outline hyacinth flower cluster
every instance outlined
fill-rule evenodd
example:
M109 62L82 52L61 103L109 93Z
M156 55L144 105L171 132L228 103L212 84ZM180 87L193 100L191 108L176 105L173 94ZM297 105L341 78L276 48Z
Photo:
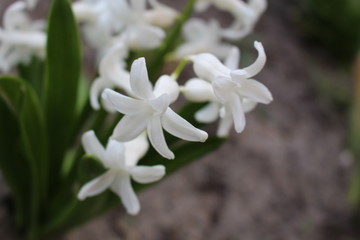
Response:
M5 179L12 190L12 197L15 209L14 222L25 232L28 239L47 239L58 233L88 221L121 202L128 214L137 215L141 209L136 193L221 146L233 130L240 134L246 126L245 114L255 108L258 103L269 104L272 100L272 95L266 86L253 78L263 69L266 59L264 47L260 42L253 43L258 55L255 61L247 67L239 67L240 50L230 43L248 36L266 7L266 0L197 0L188 0L181 12L157 0L79 0L72 3L67 0L53 0L48 20L33 20L30 15L38 3L34 0L19 0L10 5L5 12L0 30L0 69L4 74L15 73L16 76L6 75L0 76L0 166ZM215 17L206 20L191 17L192 12L205 12L211 5L233 16L233 24L223 27ZM92 53L96 74L83 74L81 70L81 45L86 45ZM191 79L182 79L181 74L186 65L192 67L195 74ZM218 125L216 134L212 135L203 130L203 126L217 121ZM169 60L178 64L171 72L159 74ZM177 102L181 98L187 102L179 107Z

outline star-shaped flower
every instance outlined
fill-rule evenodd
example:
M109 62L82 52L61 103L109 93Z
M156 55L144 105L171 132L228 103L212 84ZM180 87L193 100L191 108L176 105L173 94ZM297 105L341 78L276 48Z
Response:
M172 135L188 141L199 141L204 142L207 138L207 133L196 128L176 113L169 107L170 103L176 99L178 92L178 86L176 82L169 77L164 77L156 84L154 90L149 80L144 58L139 58L132 63L130 74L130 82L132 94L134 98L129 97L109 89L105 89L102 96L104 100L113 106L118 111L125 115L118 124L115 129L113 134L113 138L120 141L128 141L135 138L147 128L149 139L153 147L163 156L169 159L173 159L174 155L167 146L163 132L163 128Z
M141 183L150 183L160 180L165 174L165 169L163 165L149 166L137 166L137 162L148 151L148 143L145 135L143 134L130 142L122 143L115 140L110 140L105 150L96 137L94 131L87 131L82 138L82 143L86 153L97 157L108 170L103 174L87 183L81 188L78 194L78 199L83 200L89 197L97 195L109 188L117 195L120 197L123 204L129 214L136 215L140 210L140 206L139 201L131 185L131 178L135 181Z
M238 133L242 132L245 126L245 118L244 113L250 111L255 107L257 103L262 103L266 104L272 101L272 96L268 89L262 84L257 81L250 78L256 75L263 67L266 61L266 56L262 44L255 41L255 47L258 51L259 55L256 61L248 67L241 69L237 69L239 60L239 53L238 49L234 48L229 56L226 60L224 65L214 56L210 54L200 54L189 57L194 63L194 70L200 79L191 79L182 89L187 99L200 102L205 101L210 101L210 104L197 112L195 116L198 121L207 123L215 121L219 116L221 119L217 135L222 137L227 136L233 122Z

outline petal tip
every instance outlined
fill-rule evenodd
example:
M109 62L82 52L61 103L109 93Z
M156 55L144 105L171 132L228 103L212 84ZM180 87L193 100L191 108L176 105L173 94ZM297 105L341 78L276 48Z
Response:
M205 142L206 141L208 137L208 133L204 131L200 130L199 134L200 140L200 142Z

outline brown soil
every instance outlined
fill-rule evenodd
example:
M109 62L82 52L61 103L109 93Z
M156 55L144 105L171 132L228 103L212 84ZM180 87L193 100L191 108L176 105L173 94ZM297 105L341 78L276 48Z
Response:
M344 111L339 110L318 95L314 87L315 76L314 69L320 68L335 80L340 74L335 65L300 40L297 29L296 18L296 5L287 0L271 0L267 12L261 20L254 35L244 42L250 42L255 39L262 40L269 58L266 67L256 78L266 84L272 92L275 100L271 105L259 107L247 116L247 128L242 134L234 135L222 148L170 177L152 188L140 194L142 212L136 217L125 216L121 206L111 212L65 235L62 240L88 239L87 240L111 239L148 240L203 240L233 240L237 239L256 240L360 240L360 236L352 222L352 213L346 201L346 196L352 165L352 161L345 147L346 120ZM3 208L0 208L0 239L13 239L11 228L7 222ZM1 184L0 189L6 188ZM1 194L5 195L6 189Z

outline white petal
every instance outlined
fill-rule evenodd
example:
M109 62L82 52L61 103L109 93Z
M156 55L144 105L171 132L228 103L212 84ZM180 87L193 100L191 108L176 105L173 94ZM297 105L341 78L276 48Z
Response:
M150 99L149 103L157 115L158 114L163 114L165 112L169 105L169 96L166 94L164 94L159 97L151 100Z
M119 196L128 214L135 215L139 213L140 209L140 204L138 199L131 185L130 176L128 175L122 176L118 175L115 180L111 187L111 190Z
M218 103L214 102L212 102L206 105L206 106L195 113L195 118L198 122L205 123L211 123L217 120L219 116L220 107Z
M149 139L152 145L157 152L164 157L170 159L174 159L175 156L174 156L173 152L169 149L165 140L164 134L162 128L160 116L152 116L149 121L147 129L148 129L148 133Z
M144 111L144 110L147 106L146 102L128 97L122 94L116 92L110 89L105 89L102 94L102 96L103 100L108 102L109 103L118 111L124 114L132 114L130 115L138 114Z
M153 9L146 11L144 15L144 18L146 22L152 25L156 25L164 28L168 27L174 23L179 14L176 10L156 1L158 0L149 0L150 5L154 8Z
M232 95L229 93L234 93L239 88L240 84L237 83L226 77L220 77L216 79L212 84L214 91L214 93L219 101L223 103L229 101L229 97Z
M260 72L263 68L265 65L266 61L266 57L264 49L261 43L256 41L255 41L254 45L258 52L258 56L255 62L249 66L245 68L238 70L233 71L231 74L234 78L235 80L238 79L240 80L244 78L250 78L254 76Z
M231 128L233 124L233 118L232 120L231 114L224 114L226 115L222 118L220 118L219 125L217 131L217 136L221 138L226 137L228 136Z
M91 105L94 110L98 110L100 109L100 105L98 99L98 98L103 90L106 88L112 88L114 84L109 81L105 81L105 80L101 78L96 78L98 79L95 79L91 86L90 93L90 101Z
M266 104L270 103L273 99L272 95L266 86L255 80L249 79L247 80L243 80L242 83L241 88L238 88L238 93L243 97L245 97L253 101Z
M234 46L226 43L222 43L219 41L220 42L213 43L210 47L209 53L211 53L213 54L221 60L226 59L229 54L231 50Z
M26 7L26 3L22 1L16 1L9 5L8 7L5 11L3 17L3 23L4 29L9 30L14 30L22 28L28 24L30 20L28 16L25 13Z
M244 70L247 72L249 77L252 77L259 73L263 68L265 66L266 60L266 55L263 46L261 42L255 41L254 43L254 47L257 49L258 53L258 57L255 62L251 65L243 69Z
M252 27L247 27L245 28L239 28L241 29L233 28L228 28L223 30L221 35L226 39L231 40L238 40L242 39L250 34L252 31L253 30Z
M101 104L106 112L111 113L117 113L117 110L115 109L113 104L108 101L105 101L102 97L101 102Z
M146 128L148 122L151 117L152 116L148 113L143 113L141 114L132 116L126 115L122 118L115 128L112 137L113 139L124 142L129 141L134 139L142 133Z
M94 131L92 130L85 132L82 136L82 144L86 153L89 154L93 155L99 159L100 160L104 162L106 155L104 147L103 147L97 138Z
M248 4L250 8L255 10L258 14L262 14L265 10L267 7L267 0L249 0Z
M230 100L228 103L230 108L234 123L236 132L239 133L240 133L244 130L245 126L245 116L242 107L240 98L234 94L231 94Z
M186 41L195 42L199 42L199 39L204 39L204 35L206 35L208 29L207 28L207 23L202 19L196 18L192 18L186 22L183 28L183 34Z
M246 9L247 7L246 3L242 1L234 0L212 0L215 6L221 10L228 11L238 14L242 13L243 9Z
M21 31L15 31L7 32L1 31L0 34L0 41L2 41L10 43L14 45L26 47L30 48L34 50L39 50L39 51L45 48L46 38L45 34L43 32L33 31L27 31L29 32Z
M125 156L126 166L129 167L135 166L140 159L145 155L149 148L149 144L145 132L141 133L138 137L131 141L125 142Z
M129 27L126 32L129 38L129 42L131 49L136 50L148 50L153 49L159 46L166 35L163 29L151 25L145 24L137 24L139 25L134 25Z
M111 171L107 171L106 173L100 176L85 184L80 190L77 196L79 200L83 200L87 198L87 197L91 197L99 194L106 190L111 184L114 180L115 176L113 172Z
M167 75L162 75L157 81L154 88L154 92L153 92L156 97L158 97L165 93L166 94L169 96L170 103L172 103L176 101L179 95L179 86L177 82L171 76Z
M129 172L134 180L137 182L142 183L149 183L157 181L161 179L165 174L165 167L161 165L157 165L155 166L135 166L129 169Z
M0 46L0 67L1 71L6 72L8 72L12 66L6 59L6 55L7 56L9 51L11 51L11 47L10 45L5 43L1 43ZM1 32L1 27L0 29L0 34Z
M216 98L214 94L213 89L210 83L198 78L194 78L189 80L188 80L185 85L181 88L181 90L186 98L187 100L195 102L203 102L215 100Z
M145 12L146 8L146 0L130 0L132 8L138 13L143 14Z
M175 59L180 59L190 56L188 55L198 54L209 51L209 49L207 46L207 44L205 44L202 42L185 42L176 49L174 55Z
M130 77L129 73L125 69L125 65L124 60L128 54L128 49L121 39L121 42L116 44L115 46L108 50L106 54L102 59L100 63L99 71L101 77L111 81L118 87L123 89L127 92L131 91L130 84Z
M107 52L102 59L100 63L100 75L109 75L114 72L117 68L123 67L124 63L124 59L126 58L128 54L128 50L125 45L123 41L119 39L119 42L118 42L113 46L109 49L108 48Z
M112 169L125 169L125 148L124 143L114 140L110 139L107 145L106 150L106 159L105 164L106 162L106 167Z
M194 63L193 66L195 72L198 77L202 79L210 82L214 81L217 77L222 76L227 76L230 74L230 70L221 63L218 58L211 54L206 53L202 53L204 54L193 55L188 58Z
M72 9L77 20L77 21L82 22L86 22L95 21L98 15L98 13L96 9L89 4L85 2L77 1L72 4Z
M238 68L239 67L240 53L239 49L236 47L232 47L229 54L228 55L225 61L225 66L232 70L234 70Z
M242 103L243 109L244 112L246 113L251 111L257 106L257 102L246 99L243 99Z
M165 130L171 134L179 138L189 141L197 141L202 142L206 141L208 135L206 132L196 128L172 110L172 109L168 108L164 115L162 117L162 124Z
M132 63L130 74L130 80L131 88L135 96L136 96L142 99L148 99L152 97L153 95L152 90L152 86L149 80L148 74L146 66L145 58L139 58Z

